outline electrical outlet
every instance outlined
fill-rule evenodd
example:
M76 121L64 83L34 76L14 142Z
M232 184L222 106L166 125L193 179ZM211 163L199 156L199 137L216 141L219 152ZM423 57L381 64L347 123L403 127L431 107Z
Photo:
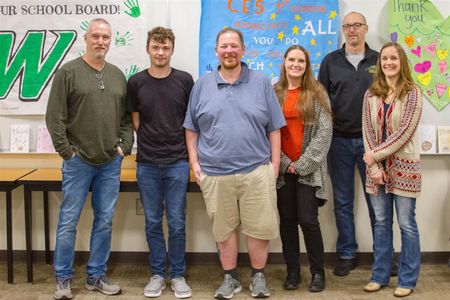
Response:
M136 215L144 215L144 212L141 201L140 202L140 198L136 198Z

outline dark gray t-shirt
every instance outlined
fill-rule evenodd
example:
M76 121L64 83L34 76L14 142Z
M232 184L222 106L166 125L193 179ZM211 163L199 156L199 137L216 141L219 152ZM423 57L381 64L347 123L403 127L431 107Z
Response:
M186 72L172 68L171 74L164 78L154 78L149 74L147 69L136 74L129 79L127 89L127 112L139 112L140 122L137 134L137 162L144 162L158 164L169 164L181 159L188 159L183 124L191 90L194 83L191 75Z
M268 134L286 125L285 120L276 96L269 81L263 74L248 69L247 65L242 63L241 77L234 83L230 84L224 81L217 72L207 74L197 81L192 91L184 125L184 127L198 133L198 153L200 166L205 174L212 176L216 176L250 172L259 166L268 163L271 155Z

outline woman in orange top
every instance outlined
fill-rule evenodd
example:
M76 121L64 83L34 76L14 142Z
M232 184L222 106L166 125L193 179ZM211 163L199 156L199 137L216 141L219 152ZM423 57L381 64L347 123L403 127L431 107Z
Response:
M286 51L281 69L279 82L274 87L287 122L287 126L281 129L281 156L280 173L277 184L278 207L280 218L280 232L283 254L287 267L287 276L283 284L285 289L290 290L297 289L301 281L300 274L299 255L300 254L298 224L302 230L310 263L310 271L312 275L311 283L309 288L311 292L322 292L325 287L325 278L323 257L324 252L323 243L318 217L318 208L326 203L327 193L326 180L327 174L326 157L330 145L332 133L332 123L331 112L328 95L323 87L313 76L308 52L302 47L298 45L293 45Z

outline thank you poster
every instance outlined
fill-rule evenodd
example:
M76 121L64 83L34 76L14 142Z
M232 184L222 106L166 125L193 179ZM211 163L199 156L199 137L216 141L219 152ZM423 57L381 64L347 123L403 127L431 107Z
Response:
M434 107L439 111L450 103L450 74L449 70L450 60L449 52L450 48L450 18L441 14L448 14L448 11L442 11L430 1L424 0L390 0L390 36L392 41L397 42L403 46L411 64L412 75L415 81L422 89L424 93Z

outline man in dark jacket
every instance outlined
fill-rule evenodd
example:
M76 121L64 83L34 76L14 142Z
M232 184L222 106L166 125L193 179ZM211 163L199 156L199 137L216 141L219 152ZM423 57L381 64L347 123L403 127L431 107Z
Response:
M332 181L334 201L334 209L338 233L336 249L338 260L333 273L338 276L345 276L356 267L356 251L358 247L355 236L355 230L353 209L354 195L354 174L356 165L359 171L363 188L365 184L365 164L363 160L364 148L362 137L362 106L364 94L372 82L372 74L374 73L378 55L376 51L370 49L364 39L369 29L365 18L361 13L351 12L344 17L342 27L346 42L343 47L327 55L321 64L318 79L325 87L329 95L333 113L333 136L328 158L329 173ZM369 211L372 229L374 221L374 213L367 193L364 192Z

